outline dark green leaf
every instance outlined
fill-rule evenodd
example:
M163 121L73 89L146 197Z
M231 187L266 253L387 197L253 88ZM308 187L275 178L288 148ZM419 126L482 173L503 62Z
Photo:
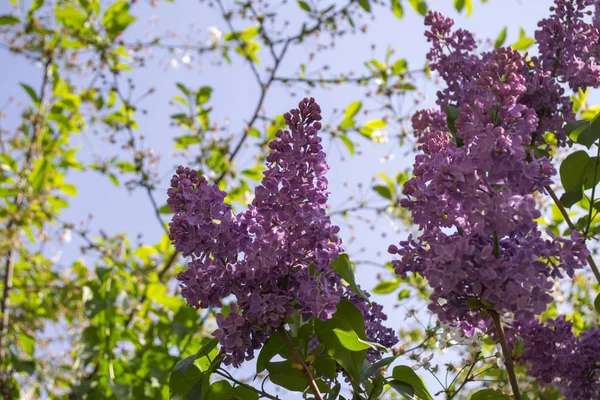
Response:
M30 86L26 84L22 83L19 84L25 89L25 90L36 106L39 106L40 102L39 98L37 94L34 89Z
M364 380L369 378L381 368L387 366L396 360L396 357L386 357L375 363L369 366L368 368L364 369L361 375L361 381L365 381Z
M240 400L258 400L259 398L258 393L244 386L236 386L233 390L233 399L237 398L236 397Z
M331 357L327 355L323 355L318 357L312 364L318 373L330 379L334 379L336 374L336 364L335 360Z
M414 390L414 394L420 398L424 400L433 400L432 397L425 386L421 378L415 373L413 369L407 366L396 366L393 370L392 376L395 380L409 384Z
M583 190L581 187L580 189L564 193L561 197L560 200L561 204L566 207L569 208L583 199Z
M600 180L600 166L597 158L595 157L590 158L586 151L581 150L571 154L561 163L560 172L561 181L566 192L581 190L582 185L586 189L592 189Z
M204 86L198 90L196 97L196 102L198 105L206 103L209 100L212 93L212 88L207 86Z
M493 389L485 389L477 392L472 395L471 400L508 400L511 398Z
M295 368L295 362L290 360L279 362L270 362L266 365L269 372L269 379L273 383L291 391L304 392L308 386L307 379L301 369Z
M590 148L593 143L600 138L600 113L590 120L581 120L566 124L564 128L566 132L572 140L589 148Z
M458 108L454 106L448 105L446 108L447 121L447 125L450 131L453 135L456 135L457 131L455 124L455 122L458 118L459 114Z
M361 340L366 343L366 339L364 323L364 318L358 309L348 301L342 300L338 305L337 310L331 319L326 321L315 320L315 330L317 337L321 343L325 345L327 353L337 361L353 378L357 382L359 381L363 362L366 355L366 350L354 351L349 351L347 347L357 348ZM345 345L341 344L344 340Z
M189 391L198 383L201 382L203 375L199 368L192 363L186 368L174 369L171 373L169 380L169 391L171 400L188 400L187 396Z
M594 306L596 310L597 313L600 314L600 294L598 294L595 299L594 302Z
M379 194L381 196L387 199L391 199L392 198L392 194L389 187L385 186L378 185L373 187L373 190Z
M230 383L224 380L220 380L213 383L210 387L206 395L203 399L208 400L231 400L233 397L233 389Z
M370 1L368 0L358 0L358 2L361 8L363 8L365 11L370 12L371 10Z
M256 365L256 369L257 373L264 371L267 367L268 363L275 355L280 354L281 351L287 347L281 335L272 335L263 346L258 356Z
M16 24L20 22L20 19L12 15L0 15L0 26L5 25L12 25Z
M397 380L389 380L388 383L391 387L399 393L406 399L410 400L414 399L415 392L412 386L409 384L405 382Z
M505 27L500 33L497 38L494 45L495 49L498 49L502 47L506 39L507 33L507 28Z
M297 3L298 3L298 6L307 12L311 12L311 9L309 5L304 1L299 0Z
M415 11L416 11L423 16L425 16L426 15L428 10L427 5L423 0L409 0L409 2Z

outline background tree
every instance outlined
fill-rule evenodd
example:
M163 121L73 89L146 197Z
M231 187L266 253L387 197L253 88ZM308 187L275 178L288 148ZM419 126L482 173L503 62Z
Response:
M228 192L227 202L236 209L248 202L262 174L268 143L285 123L280 113L292 107L306 93L327 95L330 89L348 96L327 111L323 129L330 159L372 163L374 157L390 161L394 153L409 154L415 144L408 117L427 97L430 73L424 58L425 47L412 63L404 57L414 37L422 35L421 22L429 6L424 1L246 2L206 1L197 4L36 0L32 2L15 1L0 8L1 46L16 81L4 74L9 92L1 109L0 219L4 228L0 244L3 256L0 337L1 386L4 397L97 398L168 398L169 376L175 364L208 344L214 325L214 311L188 308L175 287L174 275L183 269L183 259L173 249L167 234L166 184L178 163L192 166ZM417 276L395 277L376 251L362 249L360 230L373 228L380 232L409 225L409 217L399 205L401 187L408 178L408 161L381 166L389 172L371 180L369 169L352 179L343 175L330 175L337 204L330 213L357 237L346 237L354 264L378 268L380 282L365 280L379 294L394 294L399 302L430 296L424 280ZM395 352L411 357L423 368L436 374L447 359L432 363L424 351L453 342L436 340L451 332L424 313L415 312L418 302L414 300L406 313L414 322L393 318L390 326L399 330L402 345ZM449 379L439 384L450 398L477 379L502 378L489 338L485 354L477 342L467 343L466 363L448 362ZM583 274L565 292L565 302L574 305L573 317L580 331L596 322L587 310L593 299ZM354 56L363 66L348 66L331 56L345 54L389 22L414 29L404 37L373 37L373 48ZM463 14L486 9L473 1L447 1L444 7ZM548 225L558 232L566 222L556 207L547 213ZM597 111L586 106L584 93L580 93L575 105L589 119ZM535 41L522 32L512 47L522 51ZM213 68L221 72L219 83L206 79L203 71ZM160 87L165 74L177 75L175 87ZM489 43L489 48L506 44L506 30ZM199 16L206 25L182 27ZM228 379L245 380L224 370L217 371ZM155 14L168 21L166 27L150 15ZM384 221L398 226L381 229ZM290 97L290 104L282 107L282 99ZM348 180L350 195L341 186ZM254 372L241 370L245 379ZM483 383L496 387L503 381ZM596 232L595 222L586 231ZM147 21L153 33L145 32Z

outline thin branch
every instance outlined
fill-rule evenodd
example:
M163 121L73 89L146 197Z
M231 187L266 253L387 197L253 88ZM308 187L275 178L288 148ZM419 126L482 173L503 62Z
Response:
M561 213L567 224L573 231L578 231L578 230L571 220L567 212L557 196L549 185L544 187L546 189ZM586 259L596 278L600 284L600 271L597 266L590 252Z
M309 368L306 364L303 358L298 352L296 348L288 336L284 326L283 325L279 327L279 332L287 346L296 360L300 364L307 379L309 385L314 395L317 400L324 400L321 394L311 373Z
M1 316L0 321L0 369L6 370L5 366L7 365L6 355L8 347L7 341L8 329L10 322L10 295L13 285L15 246L12 242L17 234L16 228L18 215L22 209L25 201L24 188L28 177L27 173L33 161L35 145L41 135L44 124L46 104L47 89L49 84L53 59L53 54L51 53L45 63L43 70L44 75L42 81L39 98L40 100L38 112L35 119L31 141L29 145L19 179L16 185L19 192L14 201L16 209L6 227L4 231L6 236L6 242L9 248L4 266L3 292L0 307Z
M508 346L500 318L499 314L495 311L491 309L490 314L494 323L498 340L501 346L504 358L504 361L515 400L521 400L521 395L520 393L516 376L511 352Z

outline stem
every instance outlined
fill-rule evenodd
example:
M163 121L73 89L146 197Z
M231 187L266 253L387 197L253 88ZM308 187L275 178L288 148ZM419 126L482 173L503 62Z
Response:
M513 359L506 340L503 329L499 314L496 311L492 310L489 312L493 320L498 338L498 340L501 346L507 371L515 400L521 400L521 396L518 385L514 368Z
M309 368L306 364L303 358L298 352L296 348L290 339L283 325L279 329L279 333L280 333L284 341L290 350L292 354L302 367L304 373L315 397L318 400L324 400L321 394L311 373Z
M597 151L595 166L594 170L593 185L589 209L588 222L585 230L584 237L584 242L587 238L588 234L591 227L593 216L592 218L592 213L594 209L593 205L595 200L596 184L597 181L598 163L600 159L600 143L596 143Z
M545 188L557 206L568 226L573 230L578 231L574 224L572 222L567 212L554 192L550 186L545 186ZM596 278L600 284L600 271L593 258L591 254L586 257L586 259Z

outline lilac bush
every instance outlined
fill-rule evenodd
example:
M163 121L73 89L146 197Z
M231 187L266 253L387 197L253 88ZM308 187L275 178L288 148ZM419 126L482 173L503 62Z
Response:
M245 360L252 359L256 350L285 323L285 319L298 311L305 320L315 317L324 320L330 319L342 297L351 300L365 316L369 340L390 347L398 341L391 330L380 325L385 318L380 306L368 304L365 300L353 294L330 264L342 253L341 239L337 235L339 227L332 225L326 209L328 195L326 174L328 168L318 132L321 128L321 109L312 97L302 100L297 108L283 115L289 130L277 131L275 140L269 143L270 153L266 158L267 169L261 182L256 188L254 199L246 211L234 215L231 206L225 203L225 193L192 170L180 167L171 182L168 204L175 214L170 225L170 237L178 250L185 256L192 256L187 269L178 275L182 293L189 305L198 308L221 307L224 297L235 295L236 301L227 315L217 314L218 329L213 334L219 341L227 364L238 366ZM380 356L374 350L369 353L372 360Z
M597 15L589 22L590 6L600 7L600 2L588 0L556 0L550 17L541 21L535 34L539 54L530 56L508 48L501 48L477 54L474 37L464 29L453 30L453 21L437 12L430 12L424 21L430 30L425 34L432 47L427 57L446 85L436 96L439 109L418 111L411 119L420 150L414 161L413 177L404 185L401 205L410 211L420 233L388 248L389 253L401 256L392 262L397 274L416 273L426 278L432 290L429 307L442 321L461 328L465 336L493 329L491 315L505 314L514 317L527 349L520 360L528 365L530 374L542 384L552 384L560 388L567 399L592 399L600 393L599 381L595 370L600 364L600 339L597 329L590 329L578 338L572 334L571 324L563 319L542 323L534 318L542 315L552 300L553 281L566 275L573 279L575 270L582 268L590 254L576 229L566 238L540 231L536 220L542 216L536 205L536 196L545 195L556 174L548 151L547 134L551 134L559 147L572 146L572 142L565 132L565 125L576 121L572 103L564 87L577 91L600 86L600 71L596 63L599 36ZM503 340L496 318L496 340Z

